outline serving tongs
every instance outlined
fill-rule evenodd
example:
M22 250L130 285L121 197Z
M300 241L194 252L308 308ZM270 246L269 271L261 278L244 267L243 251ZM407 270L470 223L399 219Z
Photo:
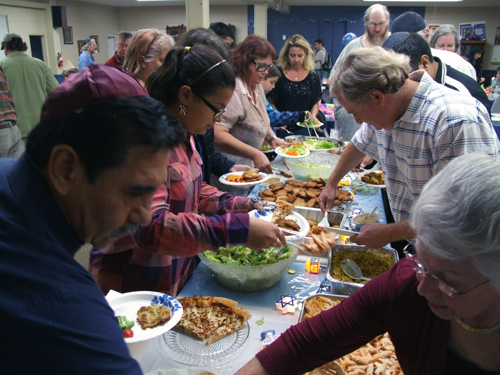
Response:
M280 255L286 246L289 246L297 248L299 250L301 250L301 248L295 244L293 243L287 243L287 245L283 245L275 252L274 252L273 256L276 258Z

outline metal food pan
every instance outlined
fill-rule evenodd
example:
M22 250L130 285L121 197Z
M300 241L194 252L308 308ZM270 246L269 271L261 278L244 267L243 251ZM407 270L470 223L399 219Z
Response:
M306 298L302 301L302 305L299 317L298 322L300 322L305 319L303 317L305 313L305 302L318 296L325 297L334 301L341 301L347 298L348 296L343 295L329 294L324 293L326 294L320 293L322 294L315 294Z
M310 220L318 224L322 224L324 226L328 226L339 225L339 228L344 228L347 217L347 213L338 211L333 211L329 212L326 216L319 208L312 208L299 206L295 206L293 210L306 218L306 220Z
M336 279L331 274L333 266L333 259L336 253L342 250L351 251L363 252L369 249L374 252L379 253L385 254L389 254L392 256L393 264L394 264L400 259L396 250L389 247L383 247L379 249L375 249L369 248L365 246L353 245L337 245L332 247L328 253L328 265L326 273L326 278L330 281L334 283L338 283L354 287L355 288L360 288L365 284L361 284L352 282L348 282Z

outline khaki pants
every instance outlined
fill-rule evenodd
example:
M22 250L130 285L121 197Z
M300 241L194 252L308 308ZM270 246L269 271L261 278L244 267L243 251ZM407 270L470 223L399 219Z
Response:
M19 130L17 125L11 125L0 129L0 157L17 158L21 156L25 149L25 145L21 138L21 134Z

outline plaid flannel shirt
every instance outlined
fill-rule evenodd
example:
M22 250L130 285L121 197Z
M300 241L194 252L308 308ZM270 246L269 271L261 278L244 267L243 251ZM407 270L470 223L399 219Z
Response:
M152 211L153 218L150 225L141 229L133 236L128 236L103 249L92 248L90 259L90 271L101 289L105 294L111 289L121 292L144 290L158 291L176 296L189 278L198 263L196 254L223 246L247 243L249 218L247 211L249 199L230 195L202 182L201 158L195 149L193 137L189 136L190 141L180 145L171 152L168 179L156 192L153 198ZM173 251L178 252L180 248L184 256L171 256Z

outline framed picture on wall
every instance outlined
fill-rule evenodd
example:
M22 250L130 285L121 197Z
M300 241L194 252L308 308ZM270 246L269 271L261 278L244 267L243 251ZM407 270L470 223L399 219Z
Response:
M78 55L80 55L82 51L82 49L84 45L84 40L78 40L77 43L78 51Z
M73 44L73 36L72 27L63 27L63 32L64 44Z
M178 37L184 33L186 32L186 26L182 24L178 26L169 27L168 25L166 28L166 32L173 37L176 42L178 38Z
M473 28L471 24L460 24L460 36L461 40L472 40L473 38Z
M95 40L97 47L97 52L100 52L99 41L99 37L95 35L93 37L91 34L90 38Z

